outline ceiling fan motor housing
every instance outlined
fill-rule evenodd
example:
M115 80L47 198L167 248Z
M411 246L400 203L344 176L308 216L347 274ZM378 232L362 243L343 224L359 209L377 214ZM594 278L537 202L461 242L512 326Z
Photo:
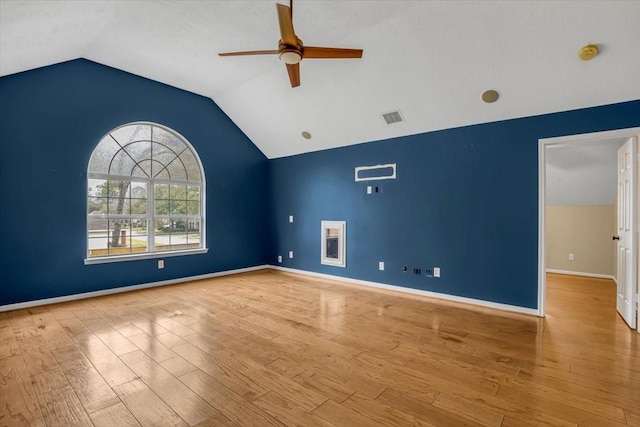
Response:
M285 44L281 40L279 43L279 59L283 62L287 64L295 64L299 63L302 59L303 55L302 56L303 45L300 39L296 38L297 40L297 46L293 46Z

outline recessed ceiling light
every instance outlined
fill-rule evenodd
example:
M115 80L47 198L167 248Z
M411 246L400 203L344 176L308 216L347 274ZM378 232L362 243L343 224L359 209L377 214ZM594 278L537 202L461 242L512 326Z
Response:
M303 131L301 135L302 135L302 137L308 140L308 139L312 139L310 138L312 137L310 133L306 131Z
M599 51L599 49L597 45L591 44L585 46L581 48L579 52L579 56L582 60L587 61L592 59L598 55Z
M500 95L499 94L496 90L486 90L482 95L482 100L486 103L493 103L497 101Z

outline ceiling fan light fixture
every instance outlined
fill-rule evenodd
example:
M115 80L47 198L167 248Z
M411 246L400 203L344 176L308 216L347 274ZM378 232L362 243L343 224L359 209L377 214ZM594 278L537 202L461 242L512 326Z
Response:
M279 59L286 64L297 64L301 61L302 57L302 56L299 51L291 50L284 50L279 53Z

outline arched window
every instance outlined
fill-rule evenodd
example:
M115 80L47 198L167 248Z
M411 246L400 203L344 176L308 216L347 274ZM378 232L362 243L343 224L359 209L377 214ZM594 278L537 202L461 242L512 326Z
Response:
M87 258L84 263L106 262L138 258L145 258L206 252L204 229L204 210L205 182L203 168L195 150L180 134L166 127L151 123L130 123L114 129L104 136L93 151L88 167L87 218Z

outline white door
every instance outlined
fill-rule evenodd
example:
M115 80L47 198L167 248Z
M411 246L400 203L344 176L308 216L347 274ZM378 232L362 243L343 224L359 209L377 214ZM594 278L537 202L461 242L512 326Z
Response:
M637 201L634 183L637 178L637 138L632 136L618 151L618 222L617 229L618 235L613 237L618 240L617 291L617 310L631 328L636 328L636 310L633 297L636 291L637 275L637 260L636 253L637 241L636 207Z

